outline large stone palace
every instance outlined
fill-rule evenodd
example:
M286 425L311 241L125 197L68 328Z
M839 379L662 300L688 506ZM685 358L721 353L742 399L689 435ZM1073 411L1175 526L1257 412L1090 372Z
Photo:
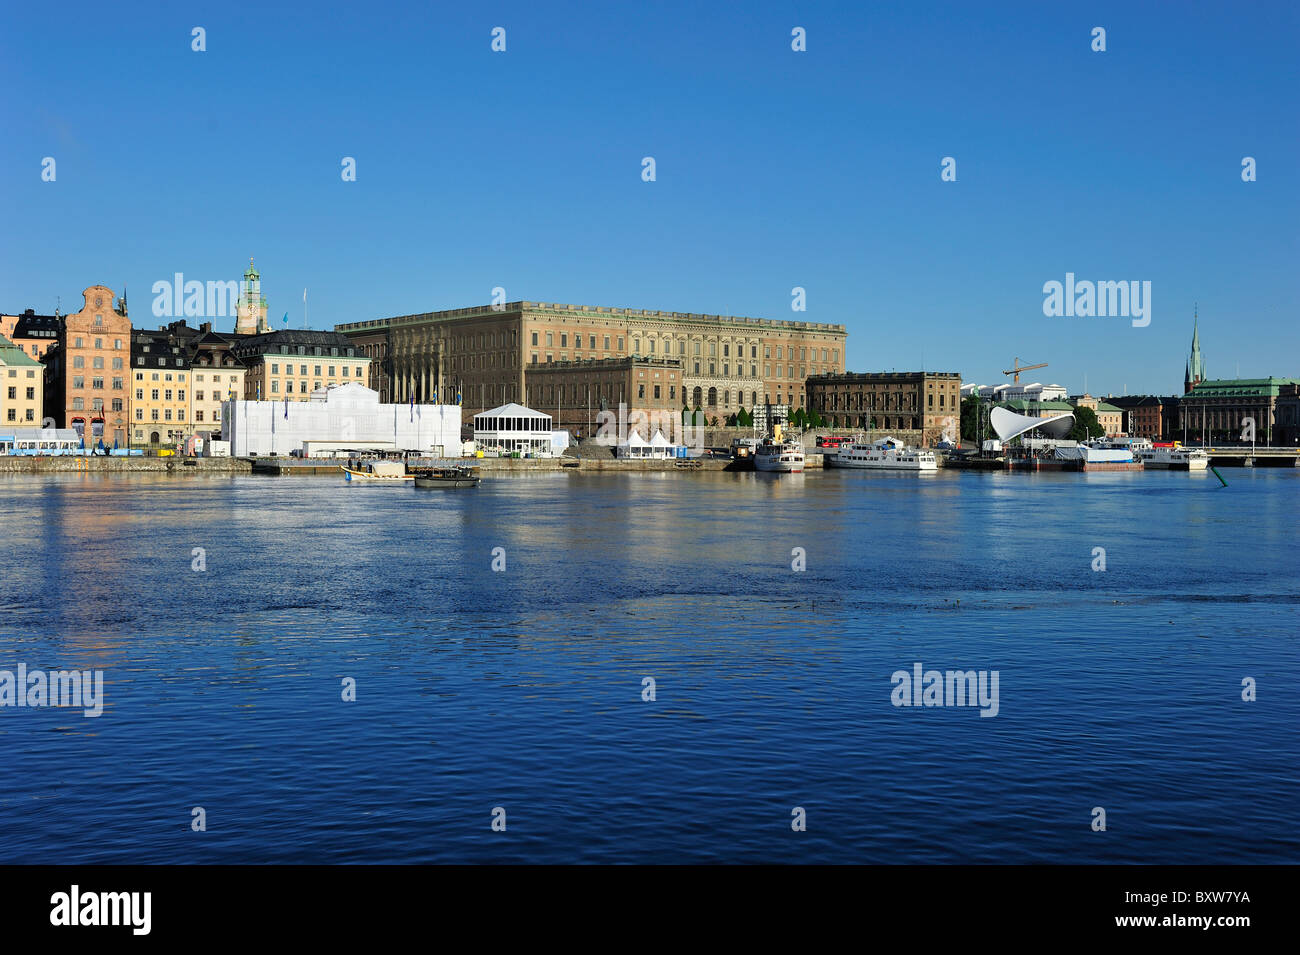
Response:
M768 404L807 407L806 382L809 376L844 371L846 334L845 325L622 308L523 302L423 313L336 325L371 360L369 384L387 401L454 403L460 398L468 415L516 400L561 415L556 426L573 427L588 419L588 408L617 404L619 394L636 396L644 376L647 400L678 408L702 408L709 416L728 417L738 411ZM653 399L656 380L661 390Z

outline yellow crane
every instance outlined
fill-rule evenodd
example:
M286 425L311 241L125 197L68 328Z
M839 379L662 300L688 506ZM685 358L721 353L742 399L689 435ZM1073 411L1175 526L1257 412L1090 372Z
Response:
M1018 384L1020 372L1037 369L1048 367L1048 363L1042 363L1026 365L1020 365L1017 357L1013 359L1013 369L1003 371L1003 375L1013 375L1013 383Z

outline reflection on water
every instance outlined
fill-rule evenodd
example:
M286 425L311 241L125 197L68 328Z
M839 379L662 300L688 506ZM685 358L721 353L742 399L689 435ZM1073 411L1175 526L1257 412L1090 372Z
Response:
M105 715L89 721L55 709L0 708L0 815L13 861L1047 861L1292 862L1300 849L1295 732L1300 664L1294 621L1300 590L1293 515L1300 474L1238 471L1225 489L1197 474L1008 475L1002 474L542 474L489 478L475 491L434 494L323 479L65 476L0 478L10 529L1 545L6 587L0 598L0 667L103 669ZM1001 712L992 720L962 708L893 708L890 675L918 661L928 668L1001 671ZM500 804L510 815L507 835L489 832L490 810ZM210 831L190 833L190 807L205 806ZM1090 832L1091 808L1107 807L1109 832ZM792 806L808 809L808 832L789 831ZM1259 681L1259 702L1240 700L1243 677ZM1092 572L1093 548L1106 549L1107 572ZM356 702L340 699L344 678L356 680ZM655 678L656 700L642 701L643 677Z

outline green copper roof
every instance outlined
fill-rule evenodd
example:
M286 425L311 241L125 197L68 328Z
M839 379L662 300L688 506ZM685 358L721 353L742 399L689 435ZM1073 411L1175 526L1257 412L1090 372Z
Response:
M40 367L41 363L28 355L18 346L4 336L0 336L0 364L7 366L33 366Z
M1184 398L1201 397L1258 397L1277 396L1281 387L1290 384L1300 384L1300 379L1281 377L1270 377L1255 379L1235 379L1202 381Z

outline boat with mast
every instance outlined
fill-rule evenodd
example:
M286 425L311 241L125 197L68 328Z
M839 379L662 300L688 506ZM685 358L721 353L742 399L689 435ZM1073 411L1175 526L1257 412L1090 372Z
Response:
M754 468L758 471L781 473L800 473L804 470L805 454L801 443L792 436L783 436L782 426L776 423L772 435L764 438L756 445L753 451Z

